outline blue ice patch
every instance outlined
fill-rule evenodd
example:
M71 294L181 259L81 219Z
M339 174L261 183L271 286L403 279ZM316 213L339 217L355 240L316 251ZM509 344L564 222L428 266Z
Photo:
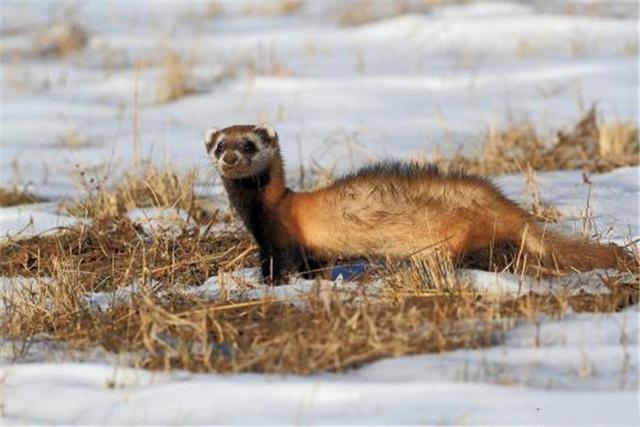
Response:
M365 273L369 265L365 260L360 260L353 263L345 265L335 266L331 273L331 280L337 280L341 275L344 280L353 280L358 277Z

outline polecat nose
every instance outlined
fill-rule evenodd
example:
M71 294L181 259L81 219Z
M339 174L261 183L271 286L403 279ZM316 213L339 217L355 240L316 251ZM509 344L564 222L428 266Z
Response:
M228 165L232 165L235 164L238 159L238 154L232 151L231 152L227 152L223 155L222 159L224 163Z

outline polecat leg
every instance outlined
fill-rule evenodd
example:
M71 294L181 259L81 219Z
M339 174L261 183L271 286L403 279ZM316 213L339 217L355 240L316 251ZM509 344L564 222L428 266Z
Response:
M328 262L325 260L307 253L303 249L299 249L299 258L298 262L297 271L299 273L306 279L312 279L319 276L321 277L325 272Z
M298 265L297 258L292 248L278 245L274 246L269 245L260 247L260 258L262 277L268 284L275 285L280 285L286 282L288 273L295 272Z

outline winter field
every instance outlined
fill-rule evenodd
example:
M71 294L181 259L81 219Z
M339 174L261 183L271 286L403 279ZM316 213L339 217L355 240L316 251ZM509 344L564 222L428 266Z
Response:
M2 1L2 61L0 221L0 362L0 413L2 425L45 424L508 424L640 425L638 348L639 266L568 274L531 274L527 261L516 257L507 267L484 270L435 257L422 263L369 263L365 274L353 275L351 263L316 281L299 278L276 288L260 283L255 246L232 211L203 146L203 134L210 126L270 122L278 132L291 188L312 189L375 159L412 159L487 175L508 195L554 229L628 247L638 261L640 202L638 126L638 3L634 1L571 2L567 1L212 1L188 2L114 1Z

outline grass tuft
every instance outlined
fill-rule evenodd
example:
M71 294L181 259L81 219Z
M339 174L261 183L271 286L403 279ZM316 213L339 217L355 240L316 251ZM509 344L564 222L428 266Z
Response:
M81 184L88 195L86 199L76 202L63 202L62 210L72 215L84 218L92 218L101 219L122 217L126 212L136 208L157 207L169 207L186 211L193 220L200 223L208 222L216 213L207 200L196 195L194 188L196 176L195 171L180 175L171 167L162 168L148 167L139 173L126 174L114 188L105 188L92 178L87 178L84 172L80 172Z
M242 232L220 231L212 233L208 227L204 229L185 227L177 233L161 233L149 235L138 225L126 218L97 219L93 224L77 226L64 233L50 236L38 236L16 241L6 241L0 244L0 276L13 277L51 277L58 283L70 281L67 275L73 273L73 280L80 291L111 291L128 286L136 280L160 282L165 286L193 286L202 284L206 279L220 271L227 271L254 263L255 249L248 235Z
M596 107L594 105L570 130L558 130L554 141L547 141L541 137L530 123L516 123L503 129L489 128L484 145L479 156L473 157L458 155L450 159L436 159L437 163L446 170L461 169L473 173L485 175L492 174L526 172L527 168L539 171L572 170L582 170L588 172L603 173L624 166L634 166L640 164L638 133L637 127L629 122L615 122L598 124Z
M189 77L187 71L189 68L180 55L175 52L168 52L165 56L163 62L163 68L162 75L158 83L157 90L157 102L162 103L170 102L195 93L197 91L189 84Z
M410 13L428 13L435 7L458 4L468 3L470 0L421 0L417 1L413 0L379 1L371 0L351 0L353 1L343 2L337 10L336 16L336 20L339 25L346 26L357 26Z
M63 133L59 135L54 145L57 147L68 149L77 149L86 148L98 145L102 142L98 139L89 137L80 132L80 131L73 123L69 123Z
M303 8L303 1L299 0L274 0L267 2L247 3L242 7L242 11L245 15L276 16L289 16L297 13Z
M23 189L16 187L4 187L0 186L0 207L8 207L40 202L45 200Z
M638 136L638 129L631 121L621 121L619 122L604 123L598 127L599 135L598 141L599 155L604 158L615 159L617 158L633 160L638 158L640 147Z
M87 45L89 38L88 32L79 24L72 22L62 22L52 26L38 36L36 42L36 52L42 56L46 56L63 57L82 49Z

